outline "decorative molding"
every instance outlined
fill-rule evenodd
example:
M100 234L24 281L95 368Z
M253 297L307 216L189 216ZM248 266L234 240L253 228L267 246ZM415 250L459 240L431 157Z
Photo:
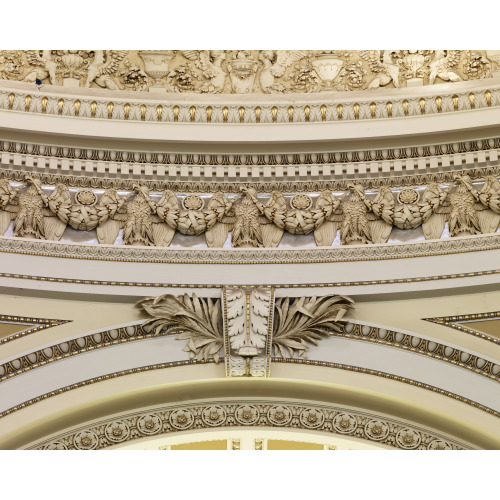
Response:
M37 83L38 87L61 85L66 87L116 90L219 94L253 94L308 93L328 90L353 91L383 87L411 87L489 78L497 69L496 58L484 50L366 50L355 51L335 50L141 50L122 51L116 50L3 50L1 54L0 77L9 80Z
M207 403L172 405L104 420L53 437L30 446L26 449L51 450L89 450L102 449L121 444L127 444L142 438L167 436L177 432L216 428L220 429L244 427L248 428L299 429L309 432L319 432L363 440L370 443L405 450L450 450L471 449L470 445L408 422L404 422L394 418L333 405L308 404L284 401L277 404L264 401L215 401ZM255 440L255 449L262 449L262 440Z
M51 184L63 183L69 186L87 188L133 190L134 184L139 181L152 191L160 191L166 188L183 193L239 193L240 183L253 187L260 193L269 193L276 189L287 193L296 191L311 192L326 190L338 191L347 189L348 183L354 180L369 189L385 186L394 188L418 186L433 182L446 183L453 182L455 173L466 174L475 179L500 174L498 162L500 143L499 137L453 143L359 151L247 154L226 154L134 152L51 146L11 141L0 141L2 171L0 177L14 181L23 181L26 171L33 173L44 183Z
M24 323L37 324L40 326L34 326L26 325L27 327L25 330L18 332L0 339L0 345L34 333L51 327L61 325L72 321L70 320L50 319L26 317L7 315L0 314L0 321L15 323Z
M489 319L500 319L500 311L495 312L481 313L477 313L464 315L448 316L429 318L422 318L425 320L437 324L453 328L461 332L466 333L497 344L500 344L500 338L491 336L457 323L465 321L469 321Z
M274 287L223 287L222 294L223 330L226 376L233 377L269 377L270 371L270 356L272 341L274 310Z
M496 417L500 417L500 412L454 393L421 382L380 371L336 363L286 358L272 358L271 361L311 365L345 370L365 374L378 376L386 379L408 384L420 388L434 392L478 409ZM44 400L67 392L82 387L96 383L128 375L167 368L210 363L214 363L213 358L206 361L202 360L193 360L181 361L151 365L125 370L104 375L66 386L36 397L8 409L0 413L0 419L15 412Z
M277 289L281 289L324 288L394 284L412 283L452 279L457 279L496 275L500 274L500 269L492 270L455 274L427 276L412 278L389 279L379 280L368 280L352 282L320 283L292 283L274 284L273 287ZM105 286L121 286L165 288L198 289L221 289L225 285L217 284L196 284L174 283L148 282L124 282L72 279L41 276L23 275L11 273L0 273L0 278L25 279L37 281L48 282L78 284ZM262 285L235 284L230 286L241 286L258 287Z
M120 246L68 243L7 237L0 237L0 253L11 253L46 257L119 262L130 262L188 264L237 264L241 265L264 264L323 263L388 260L467 253L495 250L500 249L500 234L488 234L437 240L418 241L409 243L390 243L374 245L339 246L328 248L313 248L295 249L277 248L255 249L181 249L173 248ZM90 280L80 280L88 285Z

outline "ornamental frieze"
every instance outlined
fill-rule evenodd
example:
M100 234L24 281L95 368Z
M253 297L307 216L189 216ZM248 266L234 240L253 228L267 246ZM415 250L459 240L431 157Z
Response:
M95 50L12 50L0 52L0 79L29 82L39 86L50 85L117 90L181 93L232 94L314 93L325 91L352 91L385 87L401 88L489 78L498 67L495 51L473 50L363 50L359 51L341 50L165 50L143 51Z
M452 450L471 449L470 445L403 421L340 407L304 404L286 401L279 405L258 401L219 402L195 405L171 406L131 415L124 415L117 419L109 419L75 431L64 433L50 439L31 446L27 449L52 450L96 450L129 443L142 438L167 437L176 432L218 428L236 430L240 427L246 427L284 429L300 429L304 431L317 431L341 437L353 438L402 450Z
M446 237L470 236L495 233L500 225L500 183L495 176L487 176L481 186L474 185L469 175L455 174L452 182L447 187L434 182L418 189L408 188L395 192L384 186L369 195L361 183L348 183L348 189L341 194L326 190L314 195L299 193L286 198L281 191L275 190L264 200L253 187L240 186L240 194L229 197L219 191L209 197L191 194L180 196L168 189L153 195L145 185L134 184L132 193L120 196L115 188L109 188L99 196L92 190L80 190L72 193L65 184L59 183L51 189L44 188L38 178L26 174L24 184L13 186L7 179L0 179L0 236L11 230L14 237L59 241L68 227L82 231L96 231L98 244L113 245L119 239L124 245L169 247L176 233L191 237L202 237L207 248L221 248L229 244L234 248L278 248L285 233L298 237L311 234L318 247L331 246L338 239L337 245L387 244L393 230L409 231L418 240L421 233L428 240L440 239L447 229Z

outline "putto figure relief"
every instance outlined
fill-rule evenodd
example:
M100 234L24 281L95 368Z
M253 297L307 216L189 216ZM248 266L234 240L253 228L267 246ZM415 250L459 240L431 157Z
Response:
M120 196L114 188L108 189L100 196L90 189L70 190L64 183L43 187L39 179L25 176L26 183L13 187L7 179L0 179L0 234L4 234L14 219L13 232L16 237L59 240L67 226L77 230L88 231L96 229L98 242L102 244L115 244L122 229L123 245L169 247L176 232L186 236L198 236L204 234L207 248L221 248L228 242L234 248L274 248L279 246L285 232L295 235L313 234L317 247L331 246L338 233L341 245L383 244L389 240L393 227L411 231L421 226L426 239L440 238L448 222L449 235L453 237L495 233L500 223L500 183L494 175L486 177L480 189L476 189L469 175L457 175L452 183L446 186L430 183L424 188L405 188L392 191L385 185L366 195L363 185L351 183L346 191L335 194L327 190L315 195L302 193L292 195L276 190L271 192L263 202L254 187L242 187L240 195L229 198L219 191L206 200L203 196L192 194L178 195L169 189L152 194L145 185L134 184L132 193Z
M0 76L6 79L33 82L38 78L44 84L97 88L143 91L162 89L167 92L196 93L258 94L332 91L352 91L385 87L399 87L429 85L438 83L489 78L497 68L497 62L489 59L486 51L456 50L369 50L353 51L331 50L182 50L156 51L82 50L29 50L25 51L0 51Z

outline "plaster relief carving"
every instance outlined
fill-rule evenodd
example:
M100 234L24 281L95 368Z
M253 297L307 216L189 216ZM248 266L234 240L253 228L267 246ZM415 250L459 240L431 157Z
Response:
M317 340L343 331L344 317L354 303L350 298L338 295L329 295L321 297L281 298L275 301L273 287L223 287L221 299L201 298L185 294L177 297L169 294L141 300L136 306L152 317L141 325L143 331L158 334L166 332L178 333L177 340L188 340L184 349L191 357L206 361L212 357L218 364L223 348L227 376L250 376L269 377L271 355L287 358L296 356L303 357L311 344L317 345Z
M242 186L240 195L229 199L221 192L217 192L208 200L207 207L202 196L192 194L179 196L169 189L151 197L148 187L134 183L132 192L121 199L114 188L107 189L100 197L90 189L73 192L64 184L58 183L51 192L43 189L40 180L25 175L27 185L14 188L5 178L0 185L0 234L5 233L12 219L16 219L14 236L59 240L67 225L76 230L90 231L97 228L98 243L114 244L122 227L124 245L168 247L177 231L186 236L204 235L208 248L222 248L230 235L231 245L235 248L278 248L285 231L293 235L305 235L313 233L317 246L331 246L340 230L340 244L345 245L382 244L388 241L393 227L410 231L422 226L425 239L439 239L448 220L451 237L494 233L498 230L500 213L500 183L496 177L488 175L477 190L468 175L456 174L453 182L445 188L433 181L420 190L405 188L396 195L385 185L367 195L362 184L348 184L348 190L339 195L327 190L315 195L300 193L293 196L274 189L265 203L260 201L256 189Z
M276 317L273 332L272 348L274 356L285 358L295 356L304 357L310 344L316 345L321 338L343 330L343 319L348 310L352 308L354 303L352 299L339 295L330 295L321 297L281 298L276 300Z
M28 51L0 51L0 74L7 79L34 82L38 78L45 84L98 88L140 90L158 90L170 92L225 93L232 94L314 92L325 90L350 91L383 87L400 87L485 78L492 76L498 63L489 57L487 51L455 50L372 50L350 51L329 50L309 51L301 50L165 50L143 51L89 50L28 50Z
M221 316L220 301L207 298L198 298L194 293L191 297L185 294L177 297L169 294L153 298L148 298L138 302L137 306L153 317L141 325L145 331L154 331L158 333L168 328L173 332L178 332L177 339L188 341L184 350L189 353L191 359L196 358L202 360L213 358L218 364L223 342L223 336L221 332Z
M271 341L271 333L273 320L274 292L271 287L253 288L241 288L225 287L222 292L224 312L224 333L225 349L227 354L226 361L226 372L228 376L250 376L265 377L269 375L269 348Z

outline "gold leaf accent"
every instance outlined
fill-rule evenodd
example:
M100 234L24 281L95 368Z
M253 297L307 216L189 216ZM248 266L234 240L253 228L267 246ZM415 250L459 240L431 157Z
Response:
M163 105L158 105L156 108L157 118L159 122L162 120Z
M238 109L240 119L240 123L244 123L244 119L245 109L243 106L240 106Z
M190 116L190 120L193 124L195 121L196 107L193 105L189 108Z
M454 106L454 110L457 111L458 111L458 95L456 94L455 93L452 97L453 102Z
M420 97L419 102L421 113L423 115L425 115L425 99Z
M175 105L173 108L174 122L178 122L179 114L179 106Z
M125 120L127 120L129 119L130 105L129 103L125 103L124 106L124 116Z
M62 98L61 97L58 101L58 114L61 115L62 115L63 107L64 103L64 99Z
M304 108L305 117L305 121L308 122L310 121L310 106L308 105L307 104Z
M277 116L278 108L275 106L274 105L271 109L272 117L272 121L273 123L277 123Z
M48 97L46 96L45 95L42 99L42 113L44 113L45 115L46 111L48 102Z
M360 105L357 103L356 102L353 106L354 112L355 120L358 120L359 118L359 113Z
M475 97L473 92L470 92L468 96L469 98L471 109L475 109Z
M212 113L213 108L210 106L209 105L206 109L207 121L207 123L211 123L211 119Z
M339 121L342 121L342 116L343 108L342 104L338 104L337 106L337 110L338 116Z
M77 117L79 116L79 112L81 103L78 99L74 101L75 116Z
M261 108L257 106L255 109L256 123L260 123L261 113Z
M13 108L13 105L15 97L15 95L14 93L10 93L8 97L8 103L9 101L8 108L10 110L14 109Z
M326 121L326 112L327 108L325 104L322 104L320 108L322 119L322 121Z
M371 102L370 104L371 114L371 118L373 119L375 118L376 108L376 104L375 102Z
M409 107L409 103L407 99L406 99L402 101L405 116L408 116Z
M146 106L147 105L143 104L140 106L141 116L141 121L145 121L146 111Z
M222 110L223 114L223 123L227 123L228 119L228 107L226 106L224 106Z
M289 120L290 124L291 122L292 124L293 120L294 107L290 105L288 108Z
M485 91L485 95L488 108L489 107L491 107L491 92L492 91L489 90Z
M392 102L388 101L386 104L388 114L388 118L392 118Z
M31 95L26 95L25 98L25 112L29 112L29 110L32 98Z
M108 119L111 119L114 107L114 103L113 102L109 102L107 105L108 115Z
M95 118L96 116L97 103L96 101L92 101L91 106L91 118Z
M442 98L439 96L438 95L435 99L436 104L438 113L441 113L442 111Z

